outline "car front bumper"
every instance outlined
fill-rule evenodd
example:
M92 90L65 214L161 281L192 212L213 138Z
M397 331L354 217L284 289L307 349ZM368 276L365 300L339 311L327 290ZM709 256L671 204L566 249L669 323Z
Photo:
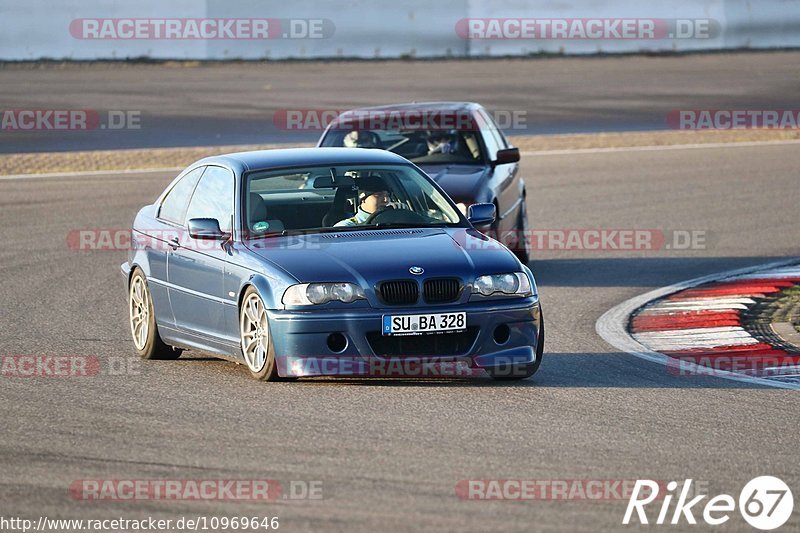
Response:
M535 362L542 314L538 300L533 297L520 300L474 302L456 306L439 306L435 308L357 309L349 310L269 311L270 328L280 375L286 377L328 376L377 377L470 377L484 374L484 370L523 366ZM389 338L381 337L383 315L414 315L428 312L442 313L467 312L467 329L459 339L445 337L456 333ZM347 341L339 345L336 352L330 346L329 337L338 333ZM403 346L413 346L413 352L403 353Z

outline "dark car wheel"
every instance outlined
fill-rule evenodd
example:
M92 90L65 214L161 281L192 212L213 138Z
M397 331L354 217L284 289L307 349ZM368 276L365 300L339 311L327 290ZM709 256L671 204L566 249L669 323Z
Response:
M527 209L524 197L523 198L522 205L520 210L519 219L517 227L517 231L516 248L514 252L517 257L523 264L527 265L530 260L530 241L528 227Z
M540 324L539 333L536 351L536 358L533 362L523 365L505 365L497 367L491 369L487 369L487 373L495 380L502 381L519 380L528 378L535 374L538 370L542 361L545 339L545 333L544 318L540 311Z
M177 359L182 351L169 346L162 341L157 328L154 309L146 278L140 269L136 269L132 275L129 287L129 317L132 336L137 353L144 359Z
M242 301L240 312L240 337L242 353L253 378L264 381L274 381L278 379L277 365L265 305L255 288L251 286L246 291Z

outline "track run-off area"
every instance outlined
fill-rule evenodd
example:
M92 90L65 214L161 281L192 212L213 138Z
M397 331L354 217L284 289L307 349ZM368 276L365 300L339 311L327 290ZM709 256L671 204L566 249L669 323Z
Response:
M0 340L4 356L69 356L96 362L99 371L79 377L2 375L2 431L0 438L1 498L6 515L87 518L205 515L278 516L286 530L318 528L374 530L390 523L397 528L489 529L614 530L620 527L627 500L550 499L520 502L464 500L456 489L467 480L508 479L567 480L702 480L710 493L737 493L748 480L766 474L779 476L791 487L800 487L800 472L786 454L794 447L800 419L796 392L706 376L677 376L664 366L628 354L607 343L595 330L596 321L612 307L652 290L703 276L797 257L800 150L793 143L525 153L522 162L531 228L540 232L531 265L538 282L548 327L544 363L533 379L511 384L478 380L313 380L266 384L253 381L243 367L192 352L173 362L142 362L133 356L119 266L127 252L82 248L67 237L77 230L126 230L139 206L151 202L175 174L165 171L59 176L0 180L2 326ZM69 488L84 479L268 479L322 488L322 499L251 501L86 501ZM629 249L618 236L625 230L647 231L648 249ZM603 249L582 247L587 230L606 232Z

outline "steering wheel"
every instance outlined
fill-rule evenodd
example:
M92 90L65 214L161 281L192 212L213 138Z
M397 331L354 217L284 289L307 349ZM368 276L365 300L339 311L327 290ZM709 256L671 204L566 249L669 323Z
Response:
M402 209L396 209L392 206L376 211L367 218L364 223L366 225L376 225L380 223L404 223L413 224L427 222L425 217L413 211Z

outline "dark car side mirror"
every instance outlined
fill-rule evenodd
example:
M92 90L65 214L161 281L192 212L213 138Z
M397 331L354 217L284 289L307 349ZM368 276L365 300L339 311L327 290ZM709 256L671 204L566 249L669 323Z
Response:
M520 161L520 153L518 148L509 148L507 149L499 150L495 160L491 162L493 167L498 165L514 163Z
M209 218L194 218L189 220L188 225L188 231L191 238L205 240L225 240L229 235L225 233L220 229L219 221L217 219Z
M495 221L496 215L495 204L490 203L471 204L468 209L468 221L475 226L483 226L491 224Z

